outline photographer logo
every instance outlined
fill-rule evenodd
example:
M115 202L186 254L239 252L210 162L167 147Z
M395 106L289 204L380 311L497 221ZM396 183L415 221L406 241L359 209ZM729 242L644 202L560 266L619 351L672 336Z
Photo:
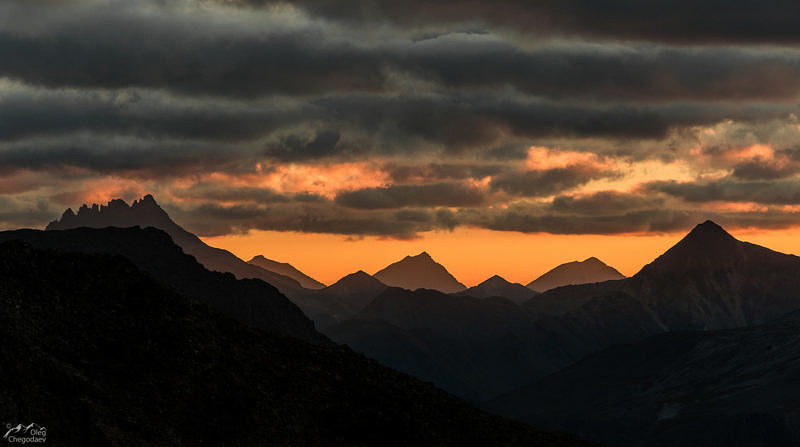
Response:
M39 425L35 423L31 423L27 425L19 424L13 424L9 423L5 425L7 430L2 439L8 443L25 445L28 444L40 444L46 442L47 432L47 428Z

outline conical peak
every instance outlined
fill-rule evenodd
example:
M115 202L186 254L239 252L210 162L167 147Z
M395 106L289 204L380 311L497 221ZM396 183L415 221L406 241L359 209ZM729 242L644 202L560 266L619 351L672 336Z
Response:
M708 244L714 244L722 242L729 242L737 240L726 231L722 227L711 220L708 220L694 227L690 232L681 242L695 244L699 243Z
M698 268L698 265L718 267L736 262L741 256L741 249L744 245L728 233L720 226L712 221L708 220L697 226L675 245L642 270L647 271L654 269L677 269Z
M582 261L582 263L597 264L604 264L602 261L597 258L593 256Z
M410 258L415 259L428 260L432 260L432 257L425 251L424 251L419 254L415 256L410 256Z

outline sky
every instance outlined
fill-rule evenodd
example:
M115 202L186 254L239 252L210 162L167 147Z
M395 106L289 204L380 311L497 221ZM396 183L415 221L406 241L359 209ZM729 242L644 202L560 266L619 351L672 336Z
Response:
M711 218L733 233L780 251L797 253L800 218L800 2L786 1L498 0L494 1L264 0L5 0L0 3L0 229L43 226L68 208L119 197L130 201L151 192L176 221L209 242L246 257L256 254L291 263L328 283L357 267L371 272L394 260L426 249L466 283L474 284L496 273L524 283L558 263L597 256L627 274L634 273L698 223Z

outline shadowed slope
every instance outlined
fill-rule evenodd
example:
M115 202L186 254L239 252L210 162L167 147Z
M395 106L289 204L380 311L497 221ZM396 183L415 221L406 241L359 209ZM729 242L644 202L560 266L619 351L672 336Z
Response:
M344 277L332 285L319 290L304 290L293 293L290 297L316 324L319 329L328 327L351 317L362 309L373 299L386 289L386 285L362 271L359 271Z
M285 276L295 280L303 287L307 289L321 289L325 287L325 285L307 275L288 263L282 263L265 258L263 255L257 255L251 259L248 263L259 267L265 270Z
M534 445L557 446L587 445L567 435L540 430L487 414L434 387L377 364L344 348L315 346L287 337L277 337L245 326L213 312L202 303L167 289L120 256L38 251L17 241L0 244L0 343L4 383L0 390L0 406L13 417L40 422L48 428L48 443L60 445L486 445Z
M723 447L738 445L759 447L800 445L800 410L796 407L800 397L800 345L796 342L800 329L800 314L794 312L782 320L759 327L705 332L675 332L655 336L634 344L610 348L528 386L494 400L487 406L500 413L534 423L565 430L615 445Z
M434 290L420 289L414 291L398 288L388 288L350 320L323 330L334 341L345 344L396 369L414 374L462 397L473 400L484 400L527 383L532 376L539 376L553 371L574 359L564 358L557 349L553 349L526 312L513 302L503 298L485 299L447 295Z
M187 295L199 298L207 302L213 307L240 321L256 327L290 335L313 342L323 343L330 342L314 329L314 324L291 302L274 287L258 279L247 279L237 280L232 274L209 271L175 245L168 234L152 227L146 229L109 227L102 229L83 228L60 231L23 230L0 232L0 241L22 240L36 247L74 252L115 254L123 256L154 277Z

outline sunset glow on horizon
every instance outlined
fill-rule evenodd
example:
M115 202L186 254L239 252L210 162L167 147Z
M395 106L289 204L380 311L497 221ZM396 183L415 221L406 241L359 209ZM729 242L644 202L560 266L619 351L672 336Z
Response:
M408 241L379 239L374 237L355 239L332 235L254 231L249 234L202 238L209 245L229 250L246 261L259 254L279 262L287 262L328 286L346 275L361 270L371 274L404 257L426 251L469 288L497 274L512 282L526 284L557 265L567 262L584 260L594 256L629 277L680 240L686 233L674 233L651 235L570 235L530 234L473 229L459 229L452 232L433 232L424 234L418 239ZM777 231L747 230L730 231L737 239L765 246L773 250L789 254L800 254L800 228Z

